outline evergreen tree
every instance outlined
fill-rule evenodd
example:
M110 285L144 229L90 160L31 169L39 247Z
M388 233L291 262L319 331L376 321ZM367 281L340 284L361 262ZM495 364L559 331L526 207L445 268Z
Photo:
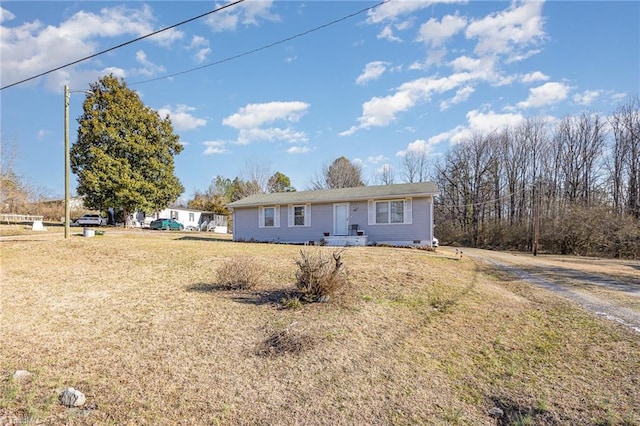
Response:
M111 207L122 208L126 215L137 210L149 213L165 208L177 199L184 189L174 172L174 156L179 154L183 148L179 141L179 136L174 133L169 117L161 118L157 112L144 104L136 93L127 87L123 80L110 75L90 85L92 94L87 96L83 105L83 114L78 120L79 125L77 142L71 148L71 168L78 178L78 195L84 196L85 207L101 210Z

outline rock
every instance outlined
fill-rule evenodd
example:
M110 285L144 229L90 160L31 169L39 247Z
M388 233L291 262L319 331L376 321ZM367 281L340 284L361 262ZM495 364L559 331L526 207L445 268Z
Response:
M493 417L494 417L498 418L503 416L504 415L504 411L498 407L494 407L489 410L489 414Z
M12 377L13 377L13 379L18 381L21 380L30 378L32 375L33 374L28 371L24 370L19 370L15 371Z
M326 295L325 295L318 297L318 302L321 303L328 303L330 300L330 296Z
M59 402L63 405L67 407L79 407L85 404L86 400L85 395L81 392L70 387L62 391L58 396Z

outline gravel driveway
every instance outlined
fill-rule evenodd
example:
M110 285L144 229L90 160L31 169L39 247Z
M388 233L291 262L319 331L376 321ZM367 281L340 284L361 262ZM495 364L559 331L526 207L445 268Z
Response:
M593 313L622 324L640 334L640 261L622 261L618 260L569 256L549 256L545 255L533 256L529 254L493 251L479 249L442 247L439 249L455 255L457 250L474 259L488 263L523 280L556 293L579 304Z

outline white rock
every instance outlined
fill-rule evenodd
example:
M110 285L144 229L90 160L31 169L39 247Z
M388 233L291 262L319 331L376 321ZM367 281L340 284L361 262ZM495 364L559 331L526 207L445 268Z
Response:
M18 370L14 372L13 377L14 380L20 380L29 378L33 375L28 371L24 370Z
M85 395L81 392L70 387L61 392L58 397L60 403L67 407L78 407L84 405L86 401Z

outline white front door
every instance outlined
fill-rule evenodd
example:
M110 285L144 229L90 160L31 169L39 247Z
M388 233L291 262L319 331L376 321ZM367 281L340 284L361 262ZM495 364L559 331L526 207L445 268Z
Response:
M334 230L333 235L344 236L348 235L349 208L349 203L344 203L342 204L334 204Z

